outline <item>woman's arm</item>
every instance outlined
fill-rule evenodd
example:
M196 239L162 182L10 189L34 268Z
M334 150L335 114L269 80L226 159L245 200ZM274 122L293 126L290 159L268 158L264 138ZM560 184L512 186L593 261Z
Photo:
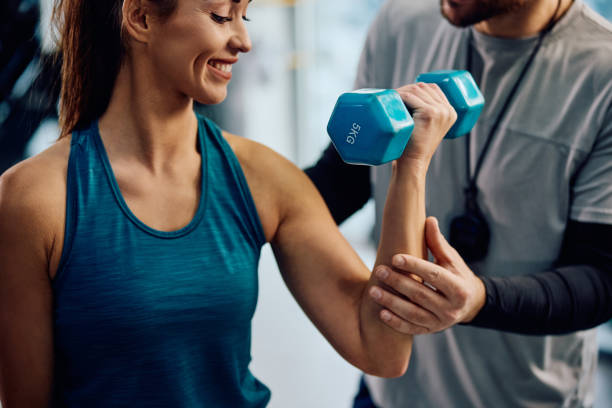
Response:
M436 85L421 83L400 88L398 91L407 105L412 108L415 127L410 140L401 158L393 164L393 170L384 210L380 242L375 265L376 276L369 281L366 292L376 300L377 304L369 300L361 302L361 322L373 329L361 331L366 350L371 353L370 360L391 361L398 351L409 350L405 353L409 358L411 347L411 338L400 332L406 329L406 323L390 311L414 307L412 303L388 290L382 291L385 286L380 279L391 272L388 268L380 265L391 265L394 255L406 252L411 255L425 259L427 255L424 232L426 215L425 204L425 185L427 169L435 150L456 119L456 114L444 95ZM426 328L416 326L409 329L410 333L427 333ZM397 330L397 336L387 333L389 326ZM408 361L407 359L399 375L405 371ZM413 280L407 275L402 275L402 279ZM380 303L388 305L386 309L381 308ZM385 342L380 341L384 332Z
M286 160L259 145L229 137L241 163L254 198L266 237L271 243L284 279L294 296L305 312L336 350L348 361L367 373L387 377L401 376L406 369L411 351L412 337L401 334L391 328L393 321L387 323L381 319L381 308L372 300L370 291L378 282L340 233L316 188L302 172ZM425 218L424 201L425 174L433 151L454 121L455 114L438 88L430 85L414 85L401 90L403 98L414 110L415 130L408 148L396 165L383 227L383 236L376 263L391 264L391 257L396 253L408 253L424 256L423 230Z
M46 164L49 155L40 159L31 160L7 171L0 179L0 398L2 408L25 407L47 407L51 395L53 364L52 293L50 277L50 264L57 264L62 245L60 238L55 232L59 226L63 226L63 206L65 202L60 180L51 180L50 174L54 171Z

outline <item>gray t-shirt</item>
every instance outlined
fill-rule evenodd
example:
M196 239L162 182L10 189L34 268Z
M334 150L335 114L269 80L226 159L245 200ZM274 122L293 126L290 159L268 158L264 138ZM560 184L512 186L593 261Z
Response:
M558 256L568 218L583 222L612 224L612 26L581 2L576 1L547 37L522 83L493 140L477 182L479 192L478 201L491 229L490 251L486 260L469 266L477 273L496 276L510 276L540 272L550 268ZM572 407L593 406L597 350L594 329L563 336L526 336L464 326L456 326L438 334L415 337L413 356L406 374L402 378L389 380L366 377L374 399L380 407ZM441 69L465 69L468 49L472 50L474 71L486 100L486 107L471 136L471 172L496 117L536 42L537 38L505 39L489 37L474 30L453 27L440 16L438 0L390 0L385 3L370 30L360 64L355 88L395 88L414 81L418 73ZM467 185L466 140L462 138L443 142L433 159L428 176L427 193L427 213L437 217L445 236L452 218L463 213L463 188ZM377 221L381 217L389 176L389 166L374 170L375 195L377 199ZM471 49L467 45L470 30L473 39Z

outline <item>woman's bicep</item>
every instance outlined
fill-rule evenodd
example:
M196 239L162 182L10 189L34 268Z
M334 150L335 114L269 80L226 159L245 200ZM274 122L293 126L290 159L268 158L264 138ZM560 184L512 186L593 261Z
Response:
M48 405L52 380L53 348L51 316L52 300L49 284L22 276L33 274L24 268L7 267L6 262L0 261L0 334L0 394L0 399L4 407L44 407ZM5 257L3 250L0 256ZM36 275L41 275L38 270Z
M0 398L4 408L19 407L38 407L48 406L52 381L53 365L52 293L48 272L48 235L47 224L38 222L41 208L40 204L32 204L28 193L23 193L26 184L6 174L0 180Z
M272 243L275 255L286 284L304 311L330 343L342 356L354 365L360 366L360 360L363 356L360 335L359 303L370 275L369 270L339 231L321 197L310 181L301 172L287 188L282 219Z

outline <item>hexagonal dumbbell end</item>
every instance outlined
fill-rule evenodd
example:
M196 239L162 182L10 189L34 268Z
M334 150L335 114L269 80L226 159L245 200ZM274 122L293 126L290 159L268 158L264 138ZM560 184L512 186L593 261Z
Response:
M352 164L379 165L396 159L400 157L409 139L414 127L414 123L399 94L393 90L371 89L363 89L341 95L337 102L328 124L327 130L335 147L344 161Z
M469 71L463 70L440 70L419 75L416 80L417 82L436 83L444 93L449 101L456 111L458 116L456 121L445 137L450 139L460 137L469 133L477 121L484 106L485 101L483 96Z

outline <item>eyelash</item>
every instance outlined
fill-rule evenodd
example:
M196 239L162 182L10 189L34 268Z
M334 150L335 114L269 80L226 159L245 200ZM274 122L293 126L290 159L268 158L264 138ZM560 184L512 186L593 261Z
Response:
M214 13L210 13L210 15L213 20L214 21L219 24L224 24L224 23L233 21L233 18L229 17L221 16ZM246 22L250 22L251 20L245 16L241 18Z

